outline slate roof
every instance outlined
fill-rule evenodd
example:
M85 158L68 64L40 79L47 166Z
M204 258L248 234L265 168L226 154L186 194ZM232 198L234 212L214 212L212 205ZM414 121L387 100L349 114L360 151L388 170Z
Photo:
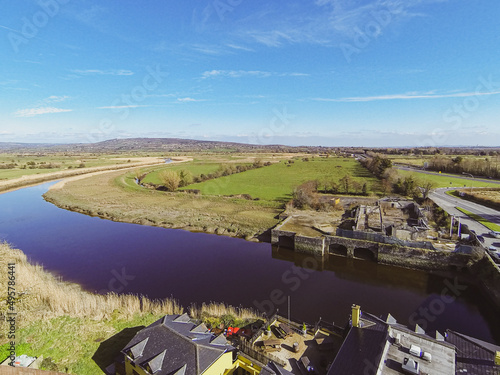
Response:
M373 372L378 366L382 356L385 344L388 338L388 333L387 324L380 319L370 314L363 312L362 320L364 328L351 327L348 334L327 374L328 375L360 375Z
M467 373L477 375L496 375L500 374L500 366L495 366L495 352L500 351L500 347L483 341L451 330L447 330L446 341L456 346L456 373Z
M286 370L282 367L272 361L270 361L261 371L258 375L294 375L293 373Z
M150 373L156 375L199 375L212 365L217 359L225 353L234 349L226 340L224 336L217 337L210 332L204 324L198 324L190 319L186 313L182 315L167 315L137 333L121 352L128 356L134 364L138 365Z

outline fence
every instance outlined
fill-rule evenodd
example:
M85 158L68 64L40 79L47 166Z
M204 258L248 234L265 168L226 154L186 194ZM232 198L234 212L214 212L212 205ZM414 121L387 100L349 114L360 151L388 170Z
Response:
M259 351L249 342L245 340L240 341L239 349L245 354L259 362L266 365L270 361L272 361L283 367L286 367L286 362L279 358L269 353L264 353Z

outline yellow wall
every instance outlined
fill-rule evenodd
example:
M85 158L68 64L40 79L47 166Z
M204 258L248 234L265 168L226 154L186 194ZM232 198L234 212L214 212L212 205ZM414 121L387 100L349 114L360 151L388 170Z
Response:
M259 374L262 369L254 363L248 359L239 355L238 354L237 360L233 363L232 368L227 371L224 375L230 375L239 368L241 368L251 374L255 375Z
M203 371L203 375L223 375L228 369L232 368L233 364L232 357L232 352L228 352L224 354L204 372Z

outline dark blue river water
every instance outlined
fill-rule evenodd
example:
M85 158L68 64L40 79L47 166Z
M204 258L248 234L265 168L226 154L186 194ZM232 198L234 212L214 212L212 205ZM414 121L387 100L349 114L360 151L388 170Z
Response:
M190 304L214 301L240 306L257 308L269 312L277 307L282 315L287 316L287 296L290 296L292 319L314 323L319 318L342 325L346 323L352 303L360 304L365 311L384 316L390 312L399 322L412 326L416 323L430 331L437 329L443 332L448 328L489 341L500 343L500 329L497 320L497 313L477 288L455 279L453 275L430 275L422 272L384 266L369 262L333 256L324 261L300 255L287 250L274 248L269 243L256 243L222 236L114 222L64 210L44 201L42 195L52 183L48 183L7 193L0 195L0 240L5 240L26 253L32 262L43 264L46 269L61 276L66 280L80 283L86 290L102 292L110 291L141 294L154 298L175 297L186 307Z

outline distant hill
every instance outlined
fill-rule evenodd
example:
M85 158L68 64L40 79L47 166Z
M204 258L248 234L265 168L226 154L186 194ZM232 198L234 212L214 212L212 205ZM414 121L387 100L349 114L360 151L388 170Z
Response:
M188 139L170 138L128 138L126 139L116 139L93 143L57 144L50 144L10 143L0 143L0 151L6 151L13 152L17 151L24 152L74 152L97 153L114 153L137 152L181 152L204 151L255 152L259 151L278 152L296 152L317 149L313 147L295 147L279 145L261 145L237 143L233 142L209 141L204 141Z

